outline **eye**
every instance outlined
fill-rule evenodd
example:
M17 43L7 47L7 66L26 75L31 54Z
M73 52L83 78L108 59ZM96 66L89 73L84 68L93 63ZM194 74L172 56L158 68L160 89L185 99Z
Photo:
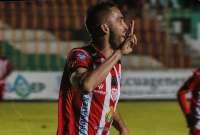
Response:
M122 24L126 23L125 22L124 19L121 19L120 22Z
M125 22L123 17L120 18L120 23L124 23Z

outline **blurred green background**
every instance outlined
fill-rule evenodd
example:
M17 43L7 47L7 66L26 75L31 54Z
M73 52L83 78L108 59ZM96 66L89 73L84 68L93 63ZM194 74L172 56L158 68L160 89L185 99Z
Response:
M124 101L120 102L118 108L128 127L131 135L187 135L187 130L183 115L180 110L176 101L132 101L130 102ZM4 102L0 104L0 135L55 135L57 127L57 102L24 102L26 103L18 102ZM111 135L118 135L114 128L111 131Z

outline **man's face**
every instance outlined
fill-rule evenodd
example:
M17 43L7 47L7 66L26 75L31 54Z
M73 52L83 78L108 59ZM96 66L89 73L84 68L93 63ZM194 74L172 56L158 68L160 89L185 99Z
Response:
M118 49L122 43L125 39L126 33L128 29L128 28L124 20L124 18L122 14L118 8L114 7L111 10L111 14L109 16L108 20L110 32L109 41L110 39L111 47L114 49Z

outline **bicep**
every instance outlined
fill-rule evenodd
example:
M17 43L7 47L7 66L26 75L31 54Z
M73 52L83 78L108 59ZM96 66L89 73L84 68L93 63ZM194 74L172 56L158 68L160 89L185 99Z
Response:
M79 67L81 68L78 68L71 74L70 81L73 86L77 89L80 89L81 87L82 81L88 70L89 69L85 68Z

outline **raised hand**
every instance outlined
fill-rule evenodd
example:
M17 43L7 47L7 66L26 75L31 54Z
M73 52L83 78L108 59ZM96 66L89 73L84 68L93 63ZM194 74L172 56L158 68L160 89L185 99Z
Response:
M128 54L134 51L133 50L133 49L136 44L137 46L137 39L135 34L134 33L134 21L132 20L127 33L126 36L126 37L124 41L121 46L121 48L120 48L123 55Z

